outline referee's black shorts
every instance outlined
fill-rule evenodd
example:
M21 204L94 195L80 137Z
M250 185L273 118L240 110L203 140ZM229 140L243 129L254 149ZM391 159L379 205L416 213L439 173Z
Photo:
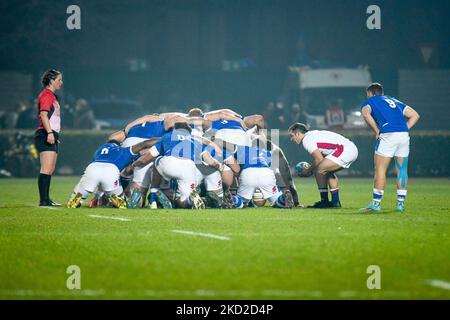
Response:
M38 152L51 151L58 153L59 149L59 135L57 132L53 131L53 132L55 139L55 143L50 145L47 141L47 137L48 135L45 129L39 129L35 132L35 136L34 143L36 148Z

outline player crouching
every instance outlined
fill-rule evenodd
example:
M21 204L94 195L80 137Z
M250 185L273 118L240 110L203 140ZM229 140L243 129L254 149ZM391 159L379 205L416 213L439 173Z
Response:
M290 140L297 144L302 144L304 148L313 158L313 164L302 172L300 176L309 176L314 174L316 179L321 198L322 199L309 207L311 208L341 208L341 203L339 197L339 190L338 179L335 173L344 168L348 168L358 158L358 150L353 142L339 134L329 131L315 130L309 131L305 124L295 123L288 128ZM328 186L333 200L330 202L328 196Z
M124 209L128 206L123 196L123 189L120 183L120 173L123 169L140 156L140 152L151 147L156 143L158 139L151 139L139 143L131 147L121 147L117 141L112 140L98 148L94 155L93 163L89 164L79 182L76 186L67 204L67 208L76 208L80 207L85 199L92 193L97 190L102 190L109 199L113 206L117 208Z
M151 208L156 208L156 202L159 194L161 197L159 186L161 178L167 181L175 180L177 184L177 191L175 192L178 196L176 203L178 207L183 208L204 209L205 205L203 201L200 197L196 189L198 184L196 163L210 159L212 165L217 169L222 166L215 160L205 148L208 147L191 135L192 128L185 122L179 122L174 125L173 130L163 135L161 140L150 149L150 153L139 160L133 163L131 167L137 167L145 165L156 158L155 163L152 180L151 192L149 197L149 201ZM207 154L210 157L206 158Z
M236 208L242 208L249 205L256 190L259 189L264 200L269 200L271 206L281 208L291 208L294 206L292 196L288 190L284 193L280 190L276 184L276 178L271 166L272 156L270 152L264 149L257 147L237 146L237 150L234 156L225 162L232 170L236 174L240 173L239 178L239 186L237 191L237 195L233 196Z

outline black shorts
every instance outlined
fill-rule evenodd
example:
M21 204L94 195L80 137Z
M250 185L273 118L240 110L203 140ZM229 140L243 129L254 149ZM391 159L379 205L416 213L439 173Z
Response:
M53 133L55 137L55 144L49 144L47 141L47 137L48 135L45 129L39 129L35 132L35 136L34 143L36 148L38 152L51 151L58 153L59 149L59 135L57 132L53 132Z

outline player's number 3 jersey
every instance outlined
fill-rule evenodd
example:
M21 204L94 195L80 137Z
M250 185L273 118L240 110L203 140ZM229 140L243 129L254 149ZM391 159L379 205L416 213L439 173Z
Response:
M374 119L375 120L380 131L380 133L395 132L408 132L408 128L404 116L404 112L408 107L402 102L393 97L385 95L376 95L372 97L365 100L361 107L362 108L367 105L371 106L371 114Z

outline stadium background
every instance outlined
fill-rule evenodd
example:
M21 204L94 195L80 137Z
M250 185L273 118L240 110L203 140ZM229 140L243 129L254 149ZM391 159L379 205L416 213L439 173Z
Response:
M55 68L63 71L65 85L59 95L63 106L63 135L57 175L79 175L90 160L92 153L108 134L127 122L127 118L160 111L184 111L193 106L208 108L229 106L244 114L265 113L270 103L283 107L267 118L269 128L284 130L290 125L290 109L298 100L298 92L291 88L289 66L307 66L312 69L367 66L374 81L384 83L387 94L395 96L414 107L423 116L412 134L411 176L449 176L450 150L449 122L450 118L450 23L447 17L450 8L449 1L347 1L238 1L233 0L113 1L1 1L0 46L1 53L0 66L0 176L32 176L38 173L37 162L32 160L28 149L35 122L32 118L36 114L33 102L40 89L39 78L44 69ZM366 128L342 131L355 141L360 150L359 159L346 174L358 176L371 176L373 138ZM76 124L76 104L79 99L85 99L93 111L96 122L87 128ZM307 159L303 149L291 144L283 133L279 140L291 164ZM367 7L376 3L381 9L381 30L370 30L366 27ZM81 8L81 30L68 30L66 9L73 3ZM99 106L114 105L116 122ZM111 122L109 127L102 127L104 118ZM11 118L15 114L16 124L12 127ZM19 125L20 112L25 118ZM283 121L276 120L279 115L285 116Z

